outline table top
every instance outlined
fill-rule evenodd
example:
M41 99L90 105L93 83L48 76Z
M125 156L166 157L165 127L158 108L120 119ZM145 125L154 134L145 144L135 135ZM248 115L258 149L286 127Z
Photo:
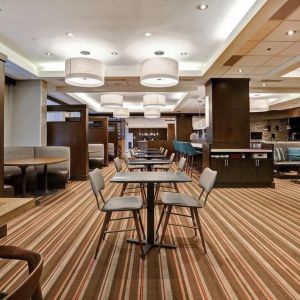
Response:
M68 160L67 158L59 157L40 157L38 158L22 158L10 160L5 161L4 164L6 166L29 166L46 165L59 163L64 162Z
M153 160L129 160L128 163L130 165L148 165L165 164L170 164L173 162L169 160L155 159Z
M21 214L27 210L35 206L35 199L33 198L0 198L0 224L4 224L6 223L13 218Z
M190 182L193 180L186 173L182 172L117 172L110 181L112 182L119 183L169 183L174 182L172 183L186 182Z
M300 166L300 161L277 161L279 162L274 162L274 165L291 166Z
M149 159L154 158L164 158L164 155L162 154L139 154L134 157L147 158Z

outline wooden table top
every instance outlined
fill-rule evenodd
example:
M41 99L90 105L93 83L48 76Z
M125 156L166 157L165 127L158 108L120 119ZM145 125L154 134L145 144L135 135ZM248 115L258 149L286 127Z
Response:
M168 164L172 164L172 161L168 160L158 159L148 160L144 160L132 159L134 160L129 160L128 163L130 165L155 165Z
M46 165L59 163L64 162L68 160L67 158L59 157L40 157L38 158L22 158L10 160L6 160L4 163L5 166L29 166Z
M17 216L18 216L23 213L29 209L34 207L35 205L35 199L33 198L0 198L0 225L7 223L10 220Z
M190 177L183 172L117 172L109 182L122 183L169 183L174 182L172 183L186 182L190 182L192 181L191 177Z

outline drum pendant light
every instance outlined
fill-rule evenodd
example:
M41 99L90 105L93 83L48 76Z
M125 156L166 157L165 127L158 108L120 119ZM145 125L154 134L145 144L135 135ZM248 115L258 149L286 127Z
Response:
M101 95L100 99L101 105L101 107L110 108L121 107L122 109L123 105L123 97L122 95L114 94L104 94L106 95Z
M143 106L146 107L158 108L162 108L165 106L166 98L164 95L156 94L150 94L148 95L144 95L143 98Z
M104 85L104 64L101 62L95 59L84 57L76 57L74 58L70 58L65 61L65 82L69 84L74 86L85 87L98 87Z
M159 56L165 53L161 51L154 52L158 57L150 58L145 60L141 63L140 74L140 81L141 85L149 87L168 87L173 86L178 84L179 80L179 71L178 62L172 58L162 57Z

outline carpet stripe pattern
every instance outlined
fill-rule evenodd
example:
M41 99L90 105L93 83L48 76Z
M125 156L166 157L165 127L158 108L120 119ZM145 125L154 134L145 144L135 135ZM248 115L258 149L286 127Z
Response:
M200 213L208 254L204 255L199 238L195 237L192 229L168 225L165 241L175 243L178 249L152 250L145 260L140 259L139 248L135 245L126 243L127 238L136 236L136 232L125 232L107 235L100 249L97 259L93 258L101 225L104 219L104 214L98 211L88 182L70 182L67 189L51 196L40 198L41 205L12 220L8 225L8 236L1 240L2 244L21 246L42 253L44 258L44 268L41 282L44 299L300 299L300 185L293 180L276 180L276 188L244 189L215 189L210 196L207 206ZM26 276L27 271L24 263L12 261L0 260L0 290L9 291L22 282ZM115 172L112 164L102 170L106 183L104 194L105 198L117 196L122 186L108 182ZM198 197L200 189L197 183L199 175L195 173L191 183L178 185L181 191ZM134 228L133 219L111 222L110 228L114 230ZM191 221L174 214L172 223L191 225ZM161 205L156 205L156 222L158 222ZM181 213L189 213L188 209L176 209ZM146 222L146 210L142 214L144 225ZM124 216L126 213L119 213L115 216Z

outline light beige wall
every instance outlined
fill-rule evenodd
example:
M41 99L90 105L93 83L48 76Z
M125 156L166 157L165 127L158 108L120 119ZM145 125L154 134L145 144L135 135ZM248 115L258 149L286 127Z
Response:
M5 109L5 146L37 146L46 145L47 141L46 115L47 95L47 84L40 80L25 80L23 81L16 81L15 85L6 86Z

